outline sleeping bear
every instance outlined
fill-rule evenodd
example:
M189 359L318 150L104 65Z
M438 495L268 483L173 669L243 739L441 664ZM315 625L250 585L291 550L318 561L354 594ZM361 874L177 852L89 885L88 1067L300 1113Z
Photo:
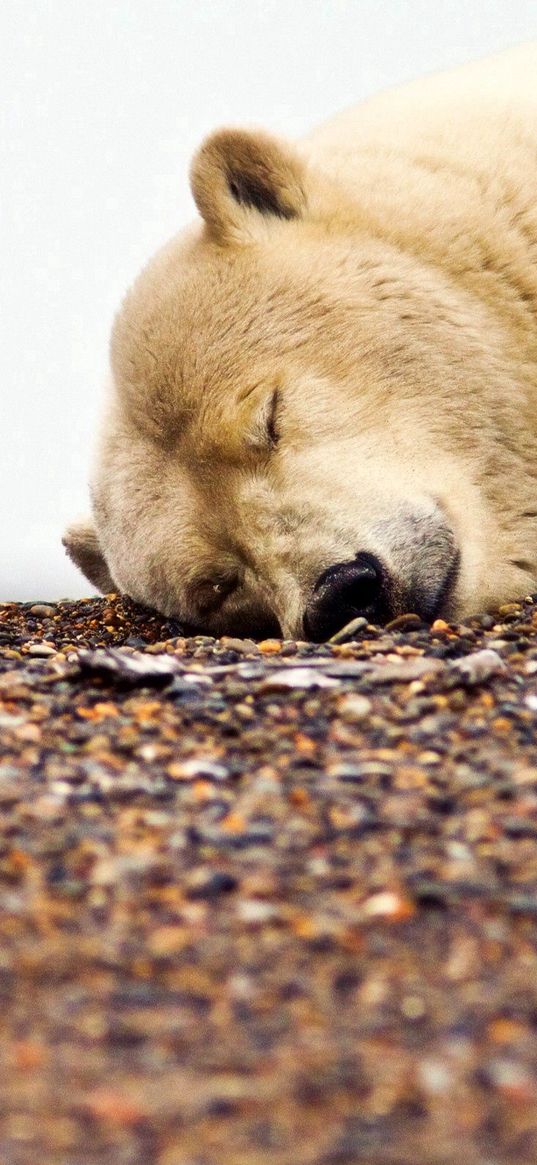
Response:
M109 392L91 479L92 518L71 525L63 539L68 553L97 589L117 590L209 634L254 634L326 640L356 615L381 624L408 610L426 619L459 619L537 590L537 46L531 45L375 96L293 143L253 128L220 128L202 144L192 163L191 186L199 217L153 257L126 295L113 325Z

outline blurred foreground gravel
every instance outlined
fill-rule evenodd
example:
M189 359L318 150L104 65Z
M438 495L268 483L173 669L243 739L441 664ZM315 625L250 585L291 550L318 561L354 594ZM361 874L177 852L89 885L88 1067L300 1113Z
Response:
M410 615L383 629L360 625L354 641L331 646L179 637L179 628L123 599L111 596L76 603L0 605L0 1160L3 1165L456 1165L534 1165L537 1160L537 607L529 599L458 627L438 621L430 629Z

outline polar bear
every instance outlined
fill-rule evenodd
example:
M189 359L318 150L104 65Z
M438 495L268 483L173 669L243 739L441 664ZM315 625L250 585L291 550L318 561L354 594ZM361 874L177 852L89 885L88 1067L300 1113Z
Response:
M192 164L191 187L200 218L160 250L130 288L115 320L111 342L111 386L91 480L92 519L72 525L63 537L67 551L97 588L116 590L210 634L278 634L322 641L357 614L382 623L407 610L427 619L464 617L537 590L537 43L381 94L338 116L294 144L255 129L221 129L204 141Z

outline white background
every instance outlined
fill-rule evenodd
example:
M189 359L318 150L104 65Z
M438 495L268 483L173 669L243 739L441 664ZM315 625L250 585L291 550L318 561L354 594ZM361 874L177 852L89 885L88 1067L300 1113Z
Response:
M151 252L194 214L186 176L191 154L206 132L221 124L257 124L293 136L381 87L464 61L537 36L536 0L357 0L0 0L0 139L3 157L0 169L0 427L0 600L80 597L92 590L65 557L59 539L65 523L87 510L87 475L106 366L110 323L124 291Z

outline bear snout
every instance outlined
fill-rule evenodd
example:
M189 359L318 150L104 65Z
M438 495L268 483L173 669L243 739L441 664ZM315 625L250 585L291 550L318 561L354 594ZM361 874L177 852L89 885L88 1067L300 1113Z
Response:
M316 581L304 615L304 631L309 639L319 642L327 640L348 622L359 616L363 616L373 623L387 622L392 613L389 597L390 591L390 580L385 566L372 554L361 552L350 562L337 563L323 571Z

